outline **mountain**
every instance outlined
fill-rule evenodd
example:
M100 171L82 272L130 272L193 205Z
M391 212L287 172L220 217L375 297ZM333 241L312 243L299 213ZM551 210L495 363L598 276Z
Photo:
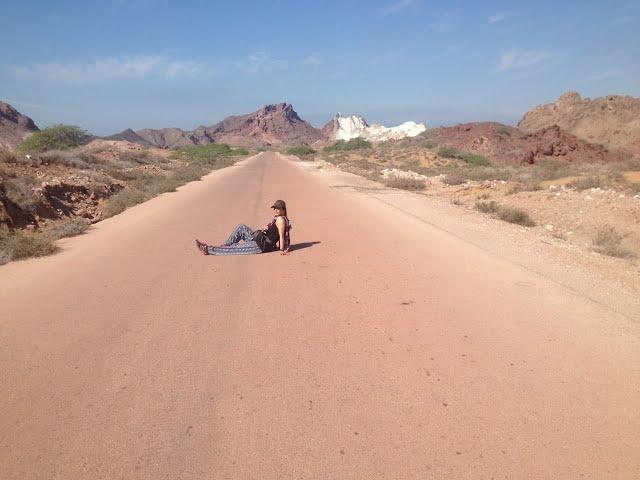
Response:
M35 131L39 130L32 119L20 113L10 105L4 102L0 101L0 147L12 149L16 148L25 138Z
M362 116L354 115L343 117L338 113L322 129L323 135L330 140L348 140L359 137L376 142L401 139L418 135L426 130L426 126L410 121L394 127L387 127L377 124L369 125Z
M310 144L322 138L321 132L310 124L299 117L291 104L282 103L273 105L268 105L250 114L228 117L212 126L201 126L192 131L185 131L177 128L151 129L140 130L134 133L148 143L161 148L169 148L182 145L217 143L225 143L236 146L259 147L284 144L291 145Z
M629 96L610 95L593 99L583 98L576 92L569 92L564 94L555 102L549 104L538 106L526 113L517 126L525 132L532 133L541 129L555 125L584 140L593 143L598 143L611 150L618 150L632 154L640 155L640 99Z
M135 132L131 129L127 129L119 133L104 138L105 140L109 140L126 141L148 147L154 145L142 137Z

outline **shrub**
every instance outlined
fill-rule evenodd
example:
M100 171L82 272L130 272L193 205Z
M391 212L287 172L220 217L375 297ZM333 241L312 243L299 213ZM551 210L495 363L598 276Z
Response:
M455 185L459 185L463 184L467 182L467 178L459 172L454 172L447 174L442 178L442 182L447 185L453 186Z
M481 155L463 152L457 149L450 146L442 146L438 151L438 153L441 157L461 160L471 166L486 166L490 164L487 158Z
M458 158L461 154L461 152L454 148L449 146L444 146L439 148L438 153L441 157L448 158Z
M573 181L567 184L568 187L574 188L579 191L582 191L587 189L596 188L601 188L603 185L603 183L599 176L590 176L582 178Z
M47 236L40 233L36 233L17 231L5 236L0 242L1 249L5 252L3 255L11 260L18 260L32 257L36 257L48 255L54 253L57 249L52 239Z
M427 141L422 144L422 147L428 149L432 149L438 146L439 145L435 142L431 141Z
M26 210L36 205L40 200L38 195L34 190L39 183L37 178L25 176L21 176L19 177L11 178L4 181L5 190L7 198L17 205L21 209Z
M286 150L286 153L290 155L294 155L299 157L302 156L307 156L316 153L316 150L308 146L294 146L296 147L291 147Z
M624 239L624 235L617 231L613 226L605 225L598 230L592 241L595 250L600 253L610 256L621 258L627 258L636 257L635 253L623 246L621 241Z
M67 218L54 223L51 227L46 230L46 235L52 240L75 236L84 232L90 227L90 222L88 219L80 217L70 217L72 218Z
M535 226L535 222L530 217L526 211L516 208L502 206L493 201L486 202L484 201L477 201L475 207L480 212L491 214L494 217L504 221L529 227Z
M17 156L12 152L8 150L1 147L0 148L0 163L17 163L18 161Z
M388 187L406 190L413 191L423 190L425 187L424 181L409 177L405 178L396 176L392 176L385 179L384 184Z
M78 146L87 138L87 133L78 127L66 125L56 125L36 132L25 139L19 147L19 150L23 152L43 152L49 150L63 150Z
M227 159L229 157L248 154L248 151L244 148L233 149L225 144L217 144L213 144L184 146L175 148L173 154L174 158L184 159L200 163L209 167L218 168L230 165L232 162Z
M503 125L498 128L498 134L510 136L511 134L510 128L504 125Z
M356 137L358 138L351 139L347 141L339 140L332 145L324 148L323 151L328 152L334 152L347 151L373 148L370 142L360 137Z
M499 210L497 213L498 218L504 221L524 226L531 227L535 226L535 222L531 218L528 213L522 210L517 208L505 207L504 206L499 208Z
M485 213L493 214L497 212L500 208L496 201L491 201L487 202L483 201L480 201L476 202L475 207L478 211Z
M103 217L108 218L118 214L130 207L143 202L149 198L142 192L131 187L127 187L111 197L107 202L103 211Z

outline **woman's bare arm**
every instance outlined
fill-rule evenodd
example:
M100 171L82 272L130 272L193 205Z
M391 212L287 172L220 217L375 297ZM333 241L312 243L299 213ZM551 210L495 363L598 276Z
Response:
M287 253L285 249L285 233L286 223L283 217L278 217L276 220L276 225L278 229L279 235L279 240L280 250L282 254L286 254Z

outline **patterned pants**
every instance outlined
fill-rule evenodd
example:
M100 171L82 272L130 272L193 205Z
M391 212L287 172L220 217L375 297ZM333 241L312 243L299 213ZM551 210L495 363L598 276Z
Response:
M222 246L208 246L208 253L211 255L245 255L263 253L253 238L253 230L245 224L238 224Z

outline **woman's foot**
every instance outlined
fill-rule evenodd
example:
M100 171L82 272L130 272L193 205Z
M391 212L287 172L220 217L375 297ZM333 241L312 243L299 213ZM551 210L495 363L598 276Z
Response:
M195 241L198 249L205 255L207 255L209 254L208 250L208 246L206 243L202 242L200 242L197 238Z

